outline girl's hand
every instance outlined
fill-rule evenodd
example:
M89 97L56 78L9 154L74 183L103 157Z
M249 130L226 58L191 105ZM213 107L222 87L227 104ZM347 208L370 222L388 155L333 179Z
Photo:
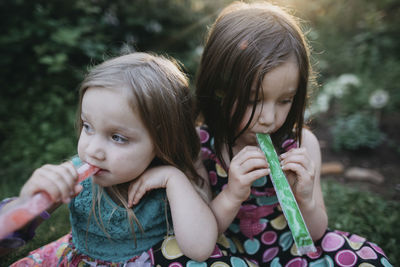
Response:
M145 194L145 193L154 189L161 188L166 188L169 177L175 173L173 172L180 172L179 170L171 166L157 166L159 167L154 167L147 170L139 177L131 182L128 191L128 206L131 207L134 205L136 205Z
M264 154L259 147L253 146L246 146L233 158L230 164L228 178L228 182L227 186L224 190L230 196L232 201L241 203L249 197L251 190L252 183L259 178L267 175L270 173L269 166Z
M282 169L285 173L294 195L296 199L299 203L310 203L313 198L314 183L315 175L315 165L308 153L306 149L304 147L300 148L294 148L287 152L280 155Z
M22 188L20 193L20 197L29 197L37 193L42 191L46 192L50 196L52 200L56 202L61 201L65 203L69 202L73 196L77 195L82 189L82 186L76 183L78 179L78 174L71 162L66 162L59 165L52 165L48 164L41 167L35 170L32 175Z

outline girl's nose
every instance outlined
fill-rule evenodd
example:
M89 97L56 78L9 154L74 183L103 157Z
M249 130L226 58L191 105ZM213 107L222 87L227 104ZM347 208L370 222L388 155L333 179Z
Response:
M101 141L99 137L93 137L88 143L86 150L87 155L97 160L104 160L105 158L105 151Z
M274 105L270 104L265 105L264 103L258 119L260 124L265 125L271 125L274 123L275 115L275 110Z

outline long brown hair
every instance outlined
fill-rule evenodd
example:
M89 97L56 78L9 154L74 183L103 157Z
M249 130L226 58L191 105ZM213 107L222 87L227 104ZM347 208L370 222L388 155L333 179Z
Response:
M193 97L188 85L188 80L182 71L177 61L162 56L146 53L133 53L126 55L110 59L92 69L87 75L80 87L80 97L77 121L77 127L80 134L83 124L80 116L83 97L86 91L93 87L104 88L121 89L121 93L126 94L133 113L137 112L148 131L154 144L156 156L152 164L165 164L174 166L183 171L198 191L204 180L196 173L194 162L199 154L200 146L199 138L196 131L193 118ZM126 198L128 184L112 186L108 191L127 209L130 219L135 221L139 227L141 227L132 210L128 208ZM92 192L100 192L92 202L98 206L101 196L102 188ZM99 226L103 225L100 217ZM95 214L95 206L91 209Z
M251 87L256 86L256 95L262 95L261 84L264 76L270 71L286 61L291 55L295 56L299 69L299 82L297 90L291 109L283 126L271 136L275 143L281 143L283 137L293 132L297 141L301 142L301 131L303 126L308 84L311 71L308 46L297 19L279 7L268 3L251 3L235 2L223 9L210 29L204 49L196 79L196 116L201 116L214 138L215 149L218 157L222 160L221 151L224 143L228 144L230 157L233 157L232 148L236 140L249 126L255 111L256 103L254 103L251 116L244 129L238 130L250 99Z

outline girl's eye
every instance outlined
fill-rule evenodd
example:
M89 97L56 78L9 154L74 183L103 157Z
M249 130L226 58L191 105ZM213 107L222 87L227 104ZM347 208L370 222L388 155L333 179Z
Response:
M129 140L125 137L118 134L114 134L113 136L112 134L112 140L118 143L122 143L121 144L129 142L127 141Z
M82 127L85 132L90 133L93 131L91 127L87 122L83 122L83 123Z
M284 105L286 104L289 104L293 102L293 98L286 98L288 99L284 99L279 102Z

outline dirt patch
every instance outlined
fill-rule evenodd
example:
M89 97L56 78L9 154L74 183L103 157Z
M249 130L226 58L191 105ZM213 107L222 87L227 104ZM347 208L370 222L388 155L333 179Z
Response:
M379 184L368 182L351 181L345 178L343 174L331 175L323 175L320 179L334 179L343 184L363 190L367 192L374 192L382 196L386 199L400 201L400 113L392 113L382 118L381 123L382 129L386 136L385 141L378 147L374 149L362 149L355 151L335 151L332 147L333 139L330 130L332 118L329 114L325 114L312 121L311 128L321 142L322 162L341 162L346 170L351 167L359 167L371 169L376 171L383 175L385 181Z

